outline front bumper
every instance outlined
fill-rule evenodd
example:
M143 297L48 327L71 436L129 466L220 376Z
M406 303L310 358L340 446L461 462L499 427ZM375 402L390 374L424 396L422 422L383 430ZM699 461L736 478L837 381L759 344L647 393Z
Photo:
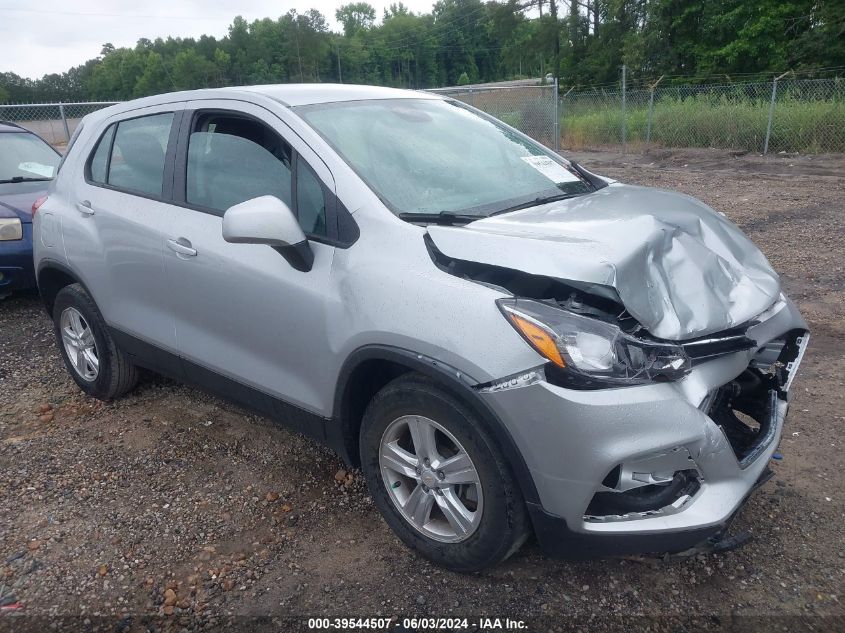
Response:
M34 269L32 243L32 224L25 222L22 226L23 230L23 238L19 240L0 241L0 298L8 295L15 290L34 288L36 284Z
M682 551L722 531L761 478L779 442L789 406L785 398L771 391L769 398L767 428L749 460L736 453L724 429L707 414L711 395L744 372L762 345L790 331L807 329L794 305L786 298L779 307L746 333L759 347L722 356L696 366L690 374L679 382L595 391L579 391L562 388L541 380L516 382L512 388L485 390L481 395L510 432L527 463L541 503L528 505L538 539L546 551L575 557L630 553ZM655 510L596 515L591 504L598 493L608 490L608 478L614 472L635 487L646 478L655 483L680 472L694 473L694 486L675 503Z

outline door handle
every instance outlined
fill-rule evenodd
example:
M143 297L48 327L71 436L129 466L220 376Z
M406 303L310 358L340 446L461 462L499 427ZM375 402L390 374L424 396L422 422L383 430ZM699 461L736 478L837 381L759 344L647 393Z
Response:
M183 237L176 239L168 239L167 241L168 247L178 255L186 257L193 257L197 255L197 250L191 247L191 242Z
M78 211L84 215L91 216L95 213L91 205L90 201L84 200L76 204Z

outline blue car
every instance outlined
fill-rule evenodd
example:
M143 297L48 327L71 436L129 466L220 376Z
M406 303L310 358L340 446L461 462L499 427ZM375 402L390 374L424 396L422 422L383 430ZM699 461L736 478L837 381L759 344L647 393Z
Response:
M36 282L33 266L32 241L32 208L37 199L45 195L48 183L54 176L61 157L49 144L37 135L16 124L0 121L0 300L15 290L35 288Z

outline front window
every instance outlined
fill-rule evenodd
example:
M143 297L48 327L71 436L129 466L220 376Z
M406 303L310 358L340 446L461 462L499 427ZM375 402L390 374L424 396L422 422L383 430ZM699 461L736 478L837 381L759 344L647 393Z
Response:
M396 99L320 104L298 107L297 112L328 141L395 214L449 214L481 217L536 202L586 193L592 190L562 159L538 144L525 139L502 125L479 116L456 102L427 99Z
M319 180L300 156L295 159L292 147L265 125L252 119L218 113L209 113L198 116L189 140L186 179L186 200L190 204L217 211L222 215L229 207L258 196L271 195L282 201L297 215L303 231L309 236L326 237L327 231L325 194Z
M44 141L33 134L22 132L0 133L0 183L36 181L42 180L47 181L53 178L57 166L61 157Z

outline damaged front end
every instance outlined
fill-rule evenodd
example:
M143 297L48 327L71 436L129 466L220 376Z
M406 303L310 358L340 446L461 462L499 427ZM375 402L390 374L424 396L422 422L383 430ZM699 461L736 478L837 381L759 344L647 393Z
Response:
M426 242L433 261L445 272L495 289L508 296L496 301L500 311L527 343L549 361L543 369L545 379L553 384L568 388L585 390L676 381L688 374L694 365L718 356L748 349L755 343L745 336L745 328L738 328L712 335L680 341L661 339L654 336L627 311L614 288L569 280L556 279L492 265L450 258L438 250L428 236Z
M431 258L445 272L502 292L497 306L516 331L546 360L543 364L475 387L502 418L513 420L510 430L524 448L543 505L529 507L544 549L567 556L693 551L734 547L746 541L745 537L725 538L726 528L746 497L769 477L767 462L777 445L788 408L788 392L810 337L794 305L777 289L750 319L720 330L710 330L668 338L658 337L628 309L614 286L553 276L445 255L432 238L426 238ZM549 542L554 531L566 535L566 544ZM537 528L541 522L558 528Z
M708 393L698 408L719 428L731 450L739 469L744 470L756 462L765 451L772 448L786 416L788 391L810 337L805 330L793 330L760 347L753 356L748 366L739 376ZM646 458L618 464L610 470L584 512L584 520L588 522L625 521L679 512L696 497L707 479L687 447L675 447Z

